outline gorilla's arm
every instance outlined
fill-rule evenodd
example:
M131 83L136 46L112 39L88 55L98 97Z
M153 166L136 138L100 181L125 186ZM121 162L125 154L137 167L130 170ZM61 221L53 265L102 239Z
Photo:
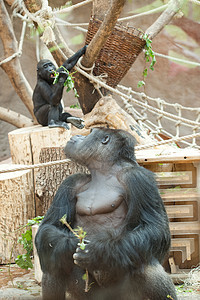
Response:
M69 71L73 70L72 69L76 64L80 57L84 54L85 54L87 47L87 45L84 46L84 47L79 50L71 57L66 60L63 64L64 67Z
M73 228L75 215L76 195L76 190L86 181L88 181L88 176L81 174L76 174L69 177L65 180L63 182L59 188L55 196L51 206L46 215L38 230L35 241L37 250L40 258L40 262L41 266L43 272L47 272L53 274L61 272L68 273L73 265L72 256L77 246L78 240L69 230L66 226L61 223L60 220L65 213L67 216L67 221Z
M168 221L164 206L157 189L156 183L150 171L138 166L136 167L126 169L120 177L120 182L124 185L127 195L128 213L125 221L126 225L122 233L118 233L117 230L99 233L98 235L91 237L90 243L86 246L85 251L79 251L73 256L77 264L90 270L99 270L99 268L115 272L118 269L130 270L131 265L133 270L156 259L162 262L170 246L170 238Z
M63 85L65 80L64 78L59 76L59 78L57 84L53 85L54 84L49 85L46 81L41 79L39 80L38 81L37 86L38 94L48 103L54 106L59 104L62 98L63 91L64 85Z

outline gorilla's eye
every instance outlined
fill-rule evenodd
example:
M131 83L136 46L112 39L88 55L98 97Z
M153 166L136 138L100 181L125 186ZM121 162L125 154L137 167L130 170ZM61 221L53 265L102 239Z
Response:
M107 144L109 142L110 138L107 134L102 140L102 142L101 140L102 144Z

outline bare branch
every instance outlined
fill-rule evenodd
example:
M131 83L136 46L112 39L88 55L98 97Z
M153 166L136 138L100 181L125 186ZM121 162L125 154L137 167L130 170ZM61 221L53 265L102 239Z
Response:
M33 120L13 111L10 110L2 107L0 107L0 119L13 125L19 128L26 127L34 126L33 125Z
M85 55L82 60L82 65L88 68L92 67L92 66L96 59L101 49L105 43L107 39L111 33L113 29L122 10L125 3L125 0L114 0L107 14L106 15L104 20L102 24L94 37L90 43L88 47Z
M152 39L163 29L165 25L166 25L171 21L174 16L179 10L183 4L184 0L171 0L169 3L167 8L152 25L147 29L145 33L148 34L149 38Z
M1 65L3 69L7 74L11 82L17 93L25 105L28 109L31 115L34 119L32 99L32 90L22 71L18 56L13 58L13 59ZM6 9L3 1L0 1L0 37L2 40L4 51L5 58L9 57L18 52L18 44L14 33L12 24L9 16Z

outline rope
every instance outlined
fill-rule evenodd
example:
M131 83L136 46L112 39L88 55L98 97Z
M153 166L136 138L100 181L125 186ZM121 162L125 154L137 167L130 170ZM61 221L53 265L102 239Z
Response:
M20 171L25 170L30 170L38 168L53 166L53 165L69 163L72 160L68 159L66 159L62 160L54 161L43 163L31 165L27 165L11 168L13 169L0 169L0 173L4 173Z
M19 58L22 54L22 51L24 39L26 28L26 21L24 20L23 22L21 34L19 44L18 51L12 55L0 62L0 66L1 65L10 61L16 57L18 56Z
M163 5L157 8L144 12L137 14L127 17L119 18L118 20L122 22L125 21L140 17L151 14L157 13L162 11L166 8L167 8L169 4L164 4L166 5Z
M54 14L63 13L70 12L75 9L83 6L87 4L92 2L94 0L85 0L85 1L78 3L69 7L58 10L56 10L53 12Z
M175 61L184 63L196 66L198 66L199 68L200 64L200 63L196 62L194 62L187 60L182 59L173 57L171 56L166 55L155 52L154 53L155 55L163 58L167 58L167 59Z
M131 94L138 96L141 100L141 98L146 99L152 101L156 103L161 99L159 98L154 98L149 96L142 92L137 92L131 89L133 88L129 87L126 87L122 85L118 85L117 87L125 91L130 95ZM174 103L174 104L169 103L164 100L162 100L165 107L166 106L174 107L181 106L179 107L183 110L190 111L195 111L200 113L200 107L195 108L191 107L184 106L178 103Z
M191 139L195 137L196 139L196 137L200 137L200 133L195 133L197 134L193 134L180 137L176 137L166 140L160 141L153 143L144 145L136 146L136 149L139 150L145 149L157 146L173 143L177 143L182 141L183 140Z
M188 0L191 2L197 5L200 5L200 1L198 0Z
M3 173L15 172L19 171L28 170L32 170L38 168L42 168L60 164L63 164L71 162L71 160L69 159L62 159L64 160L60 160L43 163L38 164L28 165L18 166L11 169L0 169L0 174ZM176 142L180 142L183 139L189 139L200 136L200 133L195 133L197 134L193 134L182 137L175 137L168 140L158 141L154 143L143 145L136 146L135 149L136 151L151 148L157 146L168 144Z

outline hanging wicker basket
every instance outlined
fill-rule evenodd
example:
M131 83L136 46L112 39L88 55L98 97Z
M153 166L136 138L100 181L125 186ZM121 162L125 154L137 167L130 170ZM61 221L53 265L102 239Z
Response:
M142 37L143 33L137 29L133 27L124 26L121 24L117 24L101 50L99 55L95 63L95 67L93 71L94 75L98 76L102 74L107 74L107 79L106 83L112 87L116 87L117 85L125 75L128 71L135 60L144 47L145 45L145 41ZM90 19L86 40L86 44L89 44L92 39L98 30L102 22L93 18Z

